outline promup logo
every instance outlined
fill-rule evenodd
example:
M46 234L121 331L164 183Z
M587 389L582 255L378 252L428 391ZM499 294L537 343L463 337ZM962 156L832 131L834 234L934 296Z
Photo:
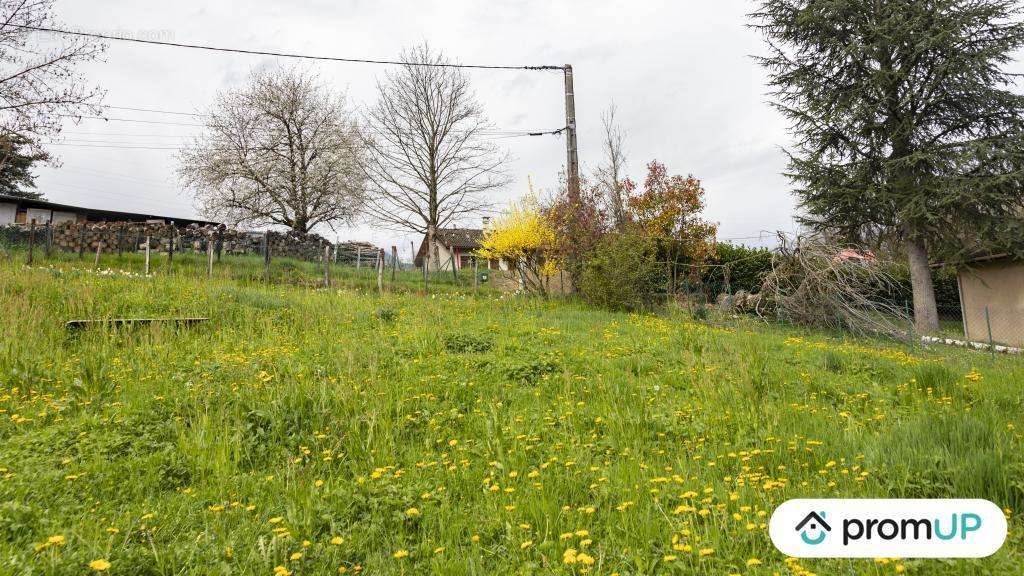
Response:
M830 525L825 521L826 512L812 512L805 517L795 528L801 535L802 540L809 545L815 546L821 544L832 529ZM817 533L817 536L810 536L809 533L813 534Z
M785 503L776 510L772 517L769 531L773 542L780 551L792 557L811 558L866 558L889 557L914 558L980 558L992 555L1003 545L1007 534L1007 523L1003 512L993 503L982 500L794 500Z

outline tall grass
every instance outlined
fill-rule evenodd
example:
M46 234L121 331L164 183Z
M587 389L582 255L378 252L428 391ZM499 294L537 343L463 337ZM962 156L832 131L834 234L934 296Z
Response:
M1024 491L1021 431L1024 367L1019 359L920 349L915 353L870 342L846 341L739 322L724 328L695 323L683 314L629 315L592 311L574 303L515 299L488 293L446 292L429 298L403 293L376 294L375 281L327 291L219 277L208 281L203 270L140 277L102 274L69 264L49 270L8 262L0 271L0 573L83 574L93 560L108 560L113 574L460 574L889 574L1009 574L1024 571L1019 509ZM1009 510L1011 540L996 557L975 561L786 561L769 543L766 523L775 505L794 497L986 497ZM123 317L207 316L210 322L188 328L168 324L66 331L66 319Z

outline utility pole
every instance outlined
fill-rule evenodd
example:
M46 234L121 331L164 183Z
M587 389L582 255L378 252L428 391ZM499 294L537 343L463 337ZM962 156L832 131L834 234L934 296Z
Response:
M571 65L567 64L564 68L566 107L566 131L567 157L566 172L569 200L577 201L580 196L580 189L579 168L577 144L577 134L575 114L574 88L573 79L573 70Z

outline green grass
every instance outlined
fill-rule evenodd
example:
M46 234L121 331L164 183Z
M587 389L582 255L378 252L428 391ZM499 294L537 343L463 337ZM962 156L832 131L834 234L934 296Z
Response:
M54 251L49 257L38 247L34 253L33 267L85 271L101 271L143 275L145 271L145 257L143 253L127 252L119 255L115 253L102 253L97 263L95 254L84 254L82 258L72 252ZM212 278L216 280L232 280L241 285L267 284L266 268L262 255L223 254L221 261L215 261ZM273 258L271 262L269 284L321 288L324 284L324 273L321 263L288 258ZM208 262L206 254L192 252L176 253L169 259L167 254L155 252L151 253L150 275L158 278L169 277L184 277L203 279L208 277ZM377 290L377 274L375 262L365 262L358 268L352 263L330 263L328 276L333 288ZM428 276L428 288L430 292L473 291L473 274L469 271L459 271L457 279L450 271L431 271ZM391 292L423 292L424 284L422 270L396 270L394 276L389 265L382 276L385 287ZM0 252L0 257L14 263L27 263L27 250L22 247L8 247ZM482 285L477 288L484 291L490 287Z
M0 265L0 574L84 574L92 560L109 560L111 575L274 574L337 574L340 569L368 574L892 574L1007 574L1024 572L1022 444L1024 361L953 350L927 350L829 338L737 320L719 328L691 322L679 311L645 316L607 313L564 302L529 300L452 290L427 298L409 293L375 294L375 283L357 282L328 291L295 286L265 286L240 273L207 281L201 266L146 278L76 269L74 261L28 270L18 261ZM776 505L795 497L952 497L989 499L1010 511L1010 540L992 559L965 561L786 561L769 542L766 523ZM67 318L210 316L210 322L186 330L167 325L64 331ZM569 548L577 551L575 564L563 563Z

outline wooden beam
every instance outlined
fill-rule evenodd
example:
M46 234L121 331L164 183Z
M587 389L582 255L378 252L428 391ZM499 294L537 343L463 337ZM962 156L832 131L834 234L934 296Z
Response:
M109 319L87 320L80 319L67 321L65 325L66 329L76 329L99 325L110 326L121 326L142 324L165 323L172 323L184 326L189 326L201 323L207 322L210 318L200 317L194 318L151 318L129 319L125 318Z

